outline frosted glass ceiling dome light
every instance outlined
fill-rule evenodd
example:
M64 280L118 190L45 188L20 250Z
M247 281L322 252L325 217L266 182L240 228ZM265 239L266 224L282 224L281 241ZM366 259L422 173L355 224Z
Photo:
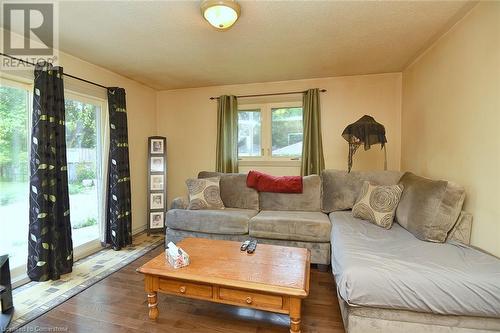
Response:
M240 15L240 5L233 0L203 0L201 4L201 10L202 14L207 21L214 27L220 30L226 29L232 26L237 20Z

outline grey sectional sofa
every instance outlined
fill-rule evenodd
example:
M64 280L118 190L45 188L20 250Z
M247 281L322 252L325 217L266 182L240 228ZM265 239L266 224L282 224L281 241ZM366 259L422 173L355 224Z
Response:
M331 223L327 215L321 211L321 178L317 175L303 177L303 193L299 194L265 193L260 193L246 186L246 174L223 174L211 172L200 172L198 178L205 178L217 176L221 177L220 183L221 197L227 209L221 210L187 210L188 203L186 198L175 198L166 217L166 232L167 240L175 242L189 236L240 241L250 238L257 238L260 243L308 248L311 252L311 263L330 266L330 243Z
M325 170L321 176L309 176L304 178L304 194L294 194L258 193L246 187L246 175L200 172L199 177L221 176L221 196L227 209L220 211L188 211L186 199L176 198L167 216L167 241L177 241L187 236L239 240L254 237L263 243L305 247L311 250L313 263L326 265L331 262L337 288L337 292L345 328L348 333L375 332L461 332L500 332L500 260L469 246L472 221L472 215L462 211L445 243L434 243L421 241L397 223L387 230L353 217L350 211L358 195L364 180L381 185L397 184L403 173L390 171L356 172L347 173L339 170Z

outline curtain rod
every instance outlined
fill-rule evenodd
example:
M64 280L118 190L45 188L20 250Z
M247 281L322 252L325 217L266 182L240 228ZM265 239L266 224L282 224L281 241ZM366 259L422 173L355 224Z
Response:
M85 79L69 74L65 73L62 74L65 76L70 77L77 80L90 84L106 89L108 89L108 87L102 85ZM34 63L5 54L0 52L0 55L17 61L33 66L37 66Z
M307 92L305 91L296 91L292 92L285 92L275 93L259 94L247 95L243 95L235 96L238 98L249 98L256 97L273 96L280 95L297 94L301 94ZM219 99L219 97L211 97L208 99L213 100ZM324 89L321 89L318 91L322 92L326 92L328 90Z

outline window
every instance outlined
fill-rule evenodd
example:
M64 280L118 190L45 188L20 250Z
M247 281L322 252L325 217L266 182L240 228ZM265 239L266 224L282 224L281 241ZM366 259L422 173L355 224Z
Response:
M103 101L66 92L65 97L66 121L66 139L70 206L73 246L77 247L100 238L100 228L103 218L103 214L100 203L102 191L103 169L101 161L103 161L102 150L102 131Z
M29 139L30 133L29 129L31 104L30 97L30 86L4 79L0 79L0 217L0 254L9 254L11 268L26 266L26 262L28 246L29 204L28 198L29 192Z
M238 157L244 161L273 161L296 160L300 159L302 152L303 130L303 117L302 106L300 102L290 102L288 103L274 103L255 105L241 105L238 114Z

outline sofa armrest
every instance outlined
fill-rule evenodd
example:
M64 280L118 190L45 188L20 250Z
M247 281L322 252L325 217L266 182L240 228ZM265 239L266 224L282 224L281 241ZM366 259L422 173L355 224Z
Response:
M177 197L173 199L170 209L187 209L189 205L189 201L187 197Z
M454 240L452 241L457 241L461 243L466 245L470 245L470 239L472 227L472 222L473 218L472 214L462 211L459 216L458 220L452 230L448 233L447 241Z

